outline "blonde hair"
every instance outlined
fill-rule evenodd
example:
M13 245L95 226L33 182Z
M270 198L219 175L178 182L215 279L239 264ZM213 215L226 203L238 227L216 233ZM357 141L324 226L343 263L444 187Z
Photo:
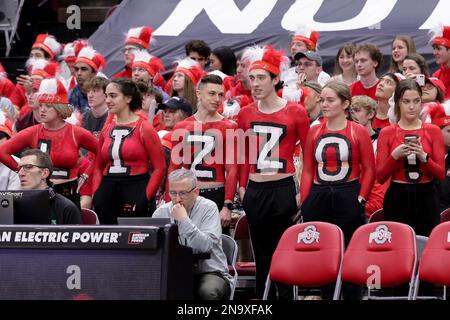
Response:
M375 100L365 95L358 95L360 96L356 96L352 97L352 103L351 107L362 108L366 110L368 112L375 112L376 110L376 104Z
M71 116L74 109L72 105L68 104L58 103L48 103L49 106L53 107L62 118L63 119L65 119Z

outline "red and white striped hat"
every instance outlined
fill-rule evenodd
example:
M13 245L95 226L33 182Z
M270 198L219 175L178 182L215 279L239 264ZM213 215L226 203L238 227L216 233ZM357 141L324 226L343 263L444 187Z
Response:
M68 104L68 96L67 91L61 81L54 78L49 79L44 79L41 83L37 94L39 103L52 104Z
M35 75L40 76L43 78L50 78L55 77L57 73L59 70L59 64L56 62L51 62L47 60L40 58L31 58L26 61L26 66L30 75Z
M422 108L421 113L421 117L424 122L430 122L440 127L444 127L450 125L450 101L443 102L443 104L436 102L425 103Z
M97 52L96 50L89 46L82 48L77 57L75 64L80 62L85 63L91 67L97 72L102 70L106 68L106 62L104 58L101 53Z
M132 68L136 68L137 67L145 69L153 78L157 73L160 73L165 70L161 60L158 58L150 54L145 50L138 50L134 55L134 59L132 64Z
M436 27L432 29L430 29L429 33L431 34L432 42L433 45L441 45L450 48L450 26L445 26L441 24Z
M250 70L260 69L265 70L275 75L278 75L283 72L289 68L289 60L282 51L278 51L274 49L271 45L267 45L263 47L258 47L254 49L253 56L251 59L253 61L250 66Z
M89 46L89 44L87 40L83 39L78 39L78 40L66 44L64 47L62 55L63 58L66 63L75 63L77 57L80 51L85 47Z
M177 66L175 70L175 74L177 72L181 72L182 73L190 79L194 86L198 83L201 78L205 75L205 73L200 66L198 62L188 57L179 61Z
M292 38L292 42L303 42L307 45L308 50L315 51L317 47L317 43L319 38L319 32L311 30L309 27L302 25L298 25L294 34Z
M136 45L136 44L146 49L149 49L151 38L153 31L153 29L147 26L142 26L140 27L132 28L128 30L127 36L126 39L125 44L131 44Z
M61 53L61 44L55 39L53 35L45 34L39 34L36 39L32 47L32 49L41 49L48 53L50 55L51 59L53 59Z
M4 112L5 111L0 110L0 132L2 132L6 134L11 138L12 136L12 131L13 123L8 118Z

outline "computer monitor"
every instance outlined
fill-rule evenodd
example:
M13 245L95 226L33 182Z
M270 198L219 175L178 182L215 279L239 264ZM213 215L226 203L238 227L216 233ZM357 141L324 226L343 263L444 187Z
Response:
M0 216L3 216L0 220L4 225L9 221L15 224L36 224L34 225L42 224L44 225L51 224L51 210L49 192L48 190L9 190L5 191L0 191ZM7 202L9 205L5 206ZM13 217L11 220L11 213Z
M117 218L118 222L118 225L131 226L163 226L171 223L171 222L170 218L163 218L143 217L119 217Z

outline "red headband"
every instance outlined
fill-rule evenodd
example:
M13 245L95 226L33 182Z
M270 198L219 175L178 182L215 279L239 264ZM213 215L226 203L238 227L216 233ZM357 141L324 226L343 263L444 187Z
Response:
M251 70L260 69L265 70L269 72L278 76L280 72L279 68L273 65L262 60L257 60L252 63L249 69L251 72Z

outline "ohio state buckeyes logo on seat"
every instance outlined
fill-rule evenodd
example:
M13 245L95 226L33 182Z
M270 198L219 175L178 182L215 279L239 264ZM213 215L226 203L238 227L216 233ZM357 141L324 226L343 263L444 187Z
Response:
M374 232L370 233L369 238L369 243L372 243L373 240L376 244L384 244L387 240L390 244L391 243L392 233L391 233L386 225L378 225Z
M306 227L305 227L304 231L298 234L297 241L297 243L303 242L305 244L312 244L314 241L319 242L319 238L320 234L317 230L316 226L314 225L310 225Z

